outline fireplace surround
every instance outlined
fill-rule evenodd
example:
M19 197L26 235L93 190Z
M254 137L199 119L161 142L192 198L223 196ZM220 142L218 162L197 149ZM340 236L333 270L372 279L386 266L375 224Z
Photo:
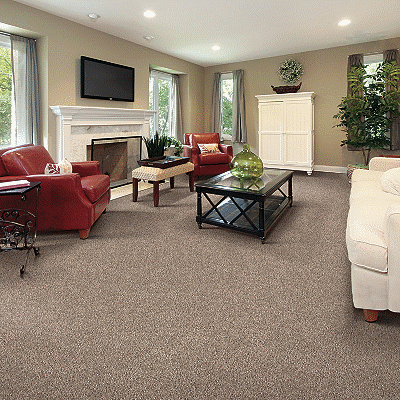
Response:
M149 119L157 112L152 110L136 109L108 108L97 107L63 106L59 105L50 107L57 119L56 140L56 160L58 162L65 158L71 161L83 161L87 160L87 146L91 144L91 139L96 139L114 137L136 136L149 137L150 133ZM147 151L144 145L142 145L142 154L146 157Z

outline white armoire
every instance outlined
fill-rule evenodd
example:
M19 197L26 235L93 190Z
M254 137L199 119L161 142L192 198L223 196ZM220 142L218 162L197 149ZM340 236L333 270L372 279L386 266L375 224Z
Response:
M314 168L314 92L302 92L296 93L265 95L255 96L258 98L259 116L259 155L262 160L265 167L293 170L299 170L306 171L310 176Z

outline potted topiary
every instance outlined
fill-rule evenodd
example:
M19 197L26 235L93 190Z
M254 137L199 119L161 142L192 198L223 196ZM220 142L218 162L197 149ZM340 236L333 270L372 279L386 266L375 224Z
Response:
M165 150L173 146L175 148L174 153L175 156L179 156L183 151L183 147L182 143L178 140L172 137L163 134L159 135L157 131L156 131L155 135L149 138L143 138L147 149L148 154L148 158L153 158L165 156L164 155Z
M353 66L348 74L348 82L350 83L351 91L346 97L344 97L338 107L340 111L333 117L339 120L339 124L334 127L342 127L342 131L346 132L346 139L341 141L341 146L351 146L362 152L363 158L363 168L368 167L371 149L382 149L390 147L390 139L388 135L393 124L394 119L400 115L399 109L400 103L400 90L398 86L400 67L395 61L385 62L378 66L375 74L367 74L365 66Z

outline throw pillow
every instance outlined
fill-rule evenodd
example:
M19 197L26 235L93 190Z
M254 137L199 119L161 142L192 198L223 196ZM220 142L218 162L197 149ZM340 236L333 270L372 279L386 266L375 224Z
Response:
M64 158L60 163L56 164L51 163L47 163L45 169L44 173L47 174L63 174L72 173L72 165L68 160Z
M382 174L381 179L381 186L383 191L397 195L400 195L400 168L392 168Z
M60 174L60 166L59 168L58 164L47 163L44 172L44 174Z
M219 147L217 143L212 143L208 144L198 144L198 148L199 147L201 153L220 153Z

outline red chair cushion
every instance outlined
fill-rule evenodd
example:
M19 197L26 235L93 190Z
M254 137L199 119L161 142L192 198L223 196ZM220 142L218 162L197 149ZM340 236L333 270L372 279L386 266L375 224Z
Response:
M199 159L199 165L204 165L221 164L225 164L230 163L231 159L231 158L228 154L224 153L202 153L198 155Z
M109 190L110 186L110 177L107 175L93 175L89 176L83 177L82 176L81 181L82 188L85 194L92 203L94 203L105 193Z
M7 151L1 155L1 159L7 171L8 175L30 175L43 174L47 163L54 163L54 161L46 149L42 146L29 146L25 147L22 147Z

